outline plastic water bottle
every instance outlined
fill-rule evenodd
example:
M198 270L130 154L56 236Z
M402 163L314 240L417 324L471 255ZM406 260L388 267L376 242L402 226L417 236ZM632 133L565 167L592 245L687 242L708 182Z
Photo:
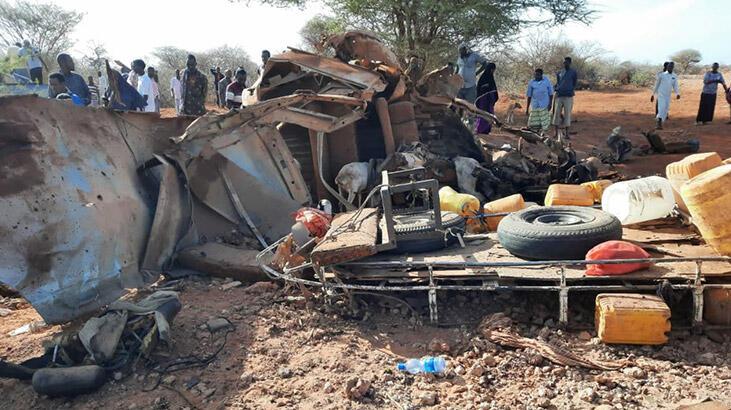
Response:
M446 367L446 360L440 357L435 357L427 356L417 360L416 358L410 359L404 363L398 363L396 368L400 371L405 371L411 374L426 373L443 373Z

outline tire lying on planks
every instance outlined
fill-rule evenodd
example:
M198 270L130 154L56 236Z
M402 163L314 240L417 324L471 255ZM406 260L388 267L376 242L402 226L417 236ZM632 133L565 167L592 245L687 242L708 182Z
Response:
M620 221L612 215L601 210L587 207L565 206L555 206L553 207L534 207L510 214L501 220L497 230L500 244L512 254L521 258L532 260L583 260L590 249L599 244L611 240L620 240L622 236L622 227Z
M394 215L394 229L396 236L397 247L395 252L400 253L414 253L427 252L442 249L449 245L454 244L457 240L456 234L463 234L465 230L465 222L464 218L457 214L452 212L442 212L442 231L435 232L436 229L433 210L424 212L398 215Z

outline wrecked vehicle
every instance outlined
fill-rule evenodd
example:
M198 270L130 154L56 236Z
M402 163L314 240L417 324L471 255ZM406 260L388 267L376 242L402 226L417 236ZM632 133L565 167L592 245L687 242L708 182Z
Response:
M451 186L487 202L518 193L527 201L541 203L550 182L589 179L601 176L578 158L573 148L529 130L504 126L497 117L455 97L463 80L446 67L421 76L407 75L387 47L367 33L353 32L331 39L337 59L293 49L270 58L254 87L245 92L245 107L219 115L208 114L197 119L160 119L151 115L79 108L35 97L8 97L0 100L5 116L2 123L2 171L11 177L0 182L0 205L6 211L0 230L8 233L0 239L0 279L26 297L48 323L60 323L89 315L120 297L127 289L153 282L163 273L173 274L178 263L220 275L235 271L239 280L261 276L262 269L270 276L313 286L376 291L427 291L433 320L437 320L437 290L545 290L559 292L561 323L568 323L568 291L585 290L656 289L658 280L668 280L673 288L694 290L694 321L701 322L704 289L725 286L719 275L731 272L724 257L706 258L709 248L690 248L652 258L653 268L612 281L585 277L583 266L603 261L527 261L510 254L492 233L470 237L470 225L483 225L482 219L505 215L484 213L466 217L440 210L438 187ZM334 214L328 232L312 236L307 231L295 241L292 213L330 200ZM485 117L504 133L485 142L466 127L462 115ZM572 225L578 222L547 209L536 219L539 223ZM353 163L362 184L344 183L338 174ZM685 238L689 232L675 225L658 240ZM623 228L623 239L644 238L645 231Z
M0 226L0 281L21 293L48 323L63 323L92 313L123 295L125 290L153 282L171 265L173 255L183 248L244 231L262 247L288 232L291 224L285 217L312 199L294 159L273 124L285 121L328 132L361 117L357 109L345 117L328 117L296 107L311 102L361 107L363 101L347 97L302 94L273 100L237 114L236 125L221 134L201 126L206 117L192 124L187 118L163 119L141 113L121 113L91 109L80 109L61 102L33 97L8 97L0 99L4 115L2 122L2 175L0 204L5 216ZM44 114L30 119L28 112ZM221 127L220 122L205 122L212 126ZM233 118L224 116L215 121Z

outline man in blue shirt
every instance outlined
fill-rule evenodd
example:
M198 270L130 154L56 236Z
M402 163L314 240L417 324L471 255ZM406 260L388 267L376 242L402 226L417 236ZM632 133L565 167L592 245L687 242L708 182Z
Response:
M539 129L544 132L548 130L551 122L550 113L554 91L553 87L550 81L544 74L542 68L537 68L534 73L534 79L530 81L526 92L527 100L526 113L529 117L528 122L528 128Z
M71 93L77 95L83 101L84 105L89 105L91 101L90 93L87 85L82 76L74 72L75 67L74 62L70 55L61 52L57 57L57 62L59 66L60 72L63 76L65 80L65 85ZM49 90L49 98L56 98L56 94L51 87Z
M565 129L564 135L568 138L569 132L569 128L571 124L571 116L573 105L573 98L575 94L575 89L577 82L577 72L571 66L572 61L571 57L566 57L563 64L564 68L556 74L557 78L555 87L556 95L553 122L556 128L556 136L558 137L559 128Z
M73 104L83 106L84 104L83 100L77 95L73 93L66 87L65 80L64 76L60 73L54 73L49 76L49 94L52 90L55 95L53 98L61 100L71 100Z
M485 69L487 61L484 57L477 53L470 51L466 43L459 46L459 57L457 63L458 74L463 77L464 83L459 91L457 97L468 101L474 104L477 97L477 74ZM478 64L481 66L478 71Z

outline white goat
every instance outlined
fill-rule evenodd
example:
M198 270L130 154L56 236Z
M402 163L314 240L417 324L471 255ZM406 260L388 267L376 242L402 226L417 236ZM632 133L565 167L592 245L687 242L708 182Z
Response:
M485 199L483 195L476 191L477 179L477 170L485 170L478 161L472 158L457 156L453 160L457 177L458 186L461 192L472 195L478 198L481 202Z
M335 182L341 195L345 192L347 193L347 201L352 204L356 196L359 195L368 188L370 169L369 162L353 162L342 167L335 178Z

